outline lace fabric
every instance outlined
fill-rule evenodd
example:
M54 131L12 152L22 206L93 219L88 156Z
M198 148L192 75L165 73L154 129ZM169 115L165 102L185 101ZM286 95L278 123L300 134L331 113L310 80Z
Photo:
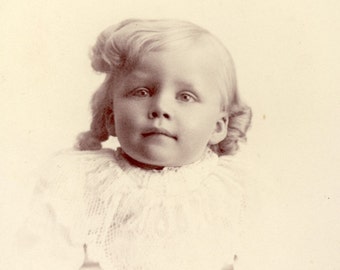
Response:
M62 236L71 247L79 247L80 251L85 242L90 248L95 261L99 261L104 270L118 270L193 269L200 270L221 269L226 264L232 264L235 253L235 244L242 201L242 189L235 179L235 174L230 168L226 159L219 158L208 149L200 161L185 166L165 168L161 170L146 170L131 165L124 157L121 149L113 150L105 149L98 151L67 151L58 155L42 179L36 193L40 199L39 203L49 207L48 218L53 220L63 232ZM37 229L37 223L32 226ZM39 228L43 227L40 223Z

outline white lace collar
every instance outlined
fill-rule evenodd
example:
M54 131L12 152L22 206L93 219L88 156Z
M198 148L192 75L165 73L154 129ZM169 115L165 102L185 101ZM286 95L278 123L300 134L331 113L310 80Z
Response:
M134 189L142 189L170 195L180 196L184 193L191 192L201 187L210 174L215 174L219 168L219 158L213 151L207 149L201 159L193 163L179 167L165 167L161 170L153 169L145 169L132 165L124 156L122 149L118 148L116 151L101 150L102 154L107 153L103 156L110 158L105 162L95 159L92 160L97 164L96 169L92 168L89 176L89 180L88 184L98 185L98 192L109 195L112 186L119 187L123 190L130 191Z
M207 175L214 171L214 170L218 164L218 158L216 154L209 149L207 149L199 160L193 163L176 167L165 167L161 169L145 169L132 165L124 156L122 149L119 147L115 153L115 158L119 166L131 177L135 180L139 187L164 188L171 189L178 185L185 186L188 190L196 187L200 184L199 179L205 179Z

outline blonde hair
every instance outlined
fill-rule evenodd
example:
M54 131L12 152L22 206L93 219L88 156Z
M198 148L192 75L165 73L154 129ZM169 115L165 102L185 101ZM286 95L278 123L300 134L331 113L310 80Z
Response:
M150 51L159 51L176 47L180 49L185 45L185 42L192 44L199 39L206 38L211 45L221 61L222 88L223 109L228 112L228 132L226 138L216 145L210 146L213 151L220 155L225 155L234 154L239 148L238 142L246 140L246 133L250 125L251 119L251 109L241 102L237 89L236 75L233 61L227 49L211 34L206 30L192 23L183 21L173 20L142 20L130 19L109 27L100 34L95 45L92 50L92 66L95 71L101 72L106 74L106 78L102 84L92 97L92 121L90 130L78 135L76 148L83 150L96 150L101 149L101 142L106 141L110 136L115 136L114 125L113 105L111 92L114 88L115 80L126 73L132 70L137 63L140 57Z

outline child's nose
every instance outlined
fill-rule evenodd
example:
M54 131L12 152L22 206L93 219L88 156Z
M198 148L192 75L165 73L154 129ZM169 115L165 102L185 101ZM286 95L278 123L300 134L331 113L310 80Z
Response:
M172 114L171 111L171 99L168 95L162 94L156 94L153 98L150 108L149 113L148 111L148 116L150 119L161 118L170 119Z
M149 113L149 118L151 119L164 117L166 119L170 119L170 115L167 113L163 113L159 111L151 111L153 112Z

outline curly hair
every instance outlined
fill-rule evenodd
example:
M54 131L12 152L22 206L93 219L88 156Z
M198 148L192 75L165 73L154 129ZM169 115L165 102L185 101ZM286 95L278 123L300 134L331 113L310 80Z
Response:
M181 48L187 44L192 44L196 41L203 38L207 39L218 56L221 63L221 74L223 78L221 88L223 103L223 110L228 112L228 119L226 119L228 126L227 135L225 139L216 145L210 145L211 149L219 155L227 155L234 154L239 148L239 141L245 141L247 131L250 125L252 113L250 108L241 101L238 93L235 70L233 61L228 51L218 39L206 30L190 22L175 20L144 20L130 19L109 27L100 34L92 50L91 58L92 62L92 66L94 70L106 74L106 79L92 97L92 121L90 130L78 135L76 147L80 150L96 150L101 149L101 142L106 141L110 136L115 136L114 125L112 93L111 92L114 88L115 80L119 79L119 76L127 73L133 69L142 55L152 51L159 51L174 47Z

